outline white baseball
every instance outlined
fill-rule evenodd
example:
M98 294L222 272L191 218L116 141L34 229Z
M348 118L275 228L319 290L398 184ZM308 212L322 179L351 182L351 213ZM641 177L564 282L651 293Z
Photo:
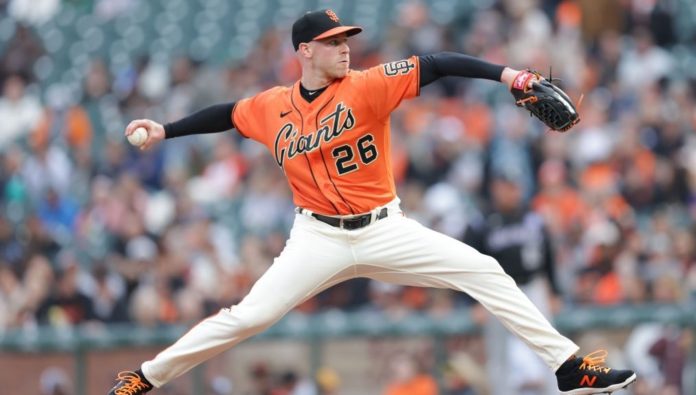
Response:
M134 130L134 132L127 136L128 142L134 146L139 146L145 143L146 139L147 141L148 134L146 129L142 127L139 127Z

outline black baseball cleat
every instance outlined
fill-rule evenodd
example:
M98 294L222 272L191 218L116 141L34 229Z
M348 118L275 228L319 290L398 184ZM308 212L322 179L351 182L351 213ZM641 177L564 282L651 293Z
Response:
M583 358L575 357L567 361L556 371L556 375L559 389L561 394L572 395L586 395L604 393L610 393L624 388L633 383L636 379L636 374L630 370L618 370L603 366L607 353L604 349L588 354Z
M137 395L144 394L153 389L153 385L145 378L141 370L139 369L135 371L125 371L118 373L116 380L119 382L109 391L108 395Z

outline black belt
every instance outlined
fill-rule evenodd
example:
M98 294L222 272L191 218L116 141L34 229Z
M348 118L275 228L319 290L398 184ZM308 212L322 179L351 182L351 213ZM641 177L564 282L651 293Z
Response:
M311 213L311 216L327 224L332 226L349 230L354 230L362 228L372 223L372 214L370 213L352 217L344 218L327 216L315 213ZM378 212L374 218L375 221L385 218L389 215L386 206ZM299 210L302 212L303 208Z

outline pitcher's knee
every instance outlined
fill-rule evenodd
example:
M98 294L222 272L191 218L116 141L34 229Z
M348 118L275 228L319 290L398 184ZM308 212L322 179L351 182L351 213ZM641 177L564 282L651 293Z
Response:
M487 255L481 254L481 256L485 263L488 268L493 272L500 273L504 273L504 270L498 261L498 260L492 257Z
M490 256L486 256L487 259L489 259L490 270L489 274L490 274L491 281L495 281L499 285L506 285L512 287L516 287L517 285L514 279L503 269L498 260Z

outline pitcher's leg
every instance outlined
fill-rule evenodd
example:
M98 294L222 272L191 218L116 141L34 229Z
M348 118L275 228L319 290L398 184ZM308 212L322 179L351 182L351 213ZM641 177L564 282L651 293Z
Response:
M189 370L200 363L226 350L247 338L262 331L272 325L297 304L329 286L340 282L353 276L354 272L352 255L346 244L337 239L327 239L321 231L331 232L331 229L322 229L318 233L313 224L307 224L307 218L296 218L295 226L284 250L267 271L254 285L248 295L237 305L222 310L216 314L200 322L174 344L160 353L152 360L145 362L141 367L146 378L157 388Z
M506 274L496 260L459 241L429 229L408 218L396 217L379 221L372 229L361 234L357 255L358 261L372 267L363 274L379 280L407 285L456 289L469 294L500 320L505 327L521 339L540 356L554 372L564 361L578 350L578 345L559 333L520 290L512 278Z

